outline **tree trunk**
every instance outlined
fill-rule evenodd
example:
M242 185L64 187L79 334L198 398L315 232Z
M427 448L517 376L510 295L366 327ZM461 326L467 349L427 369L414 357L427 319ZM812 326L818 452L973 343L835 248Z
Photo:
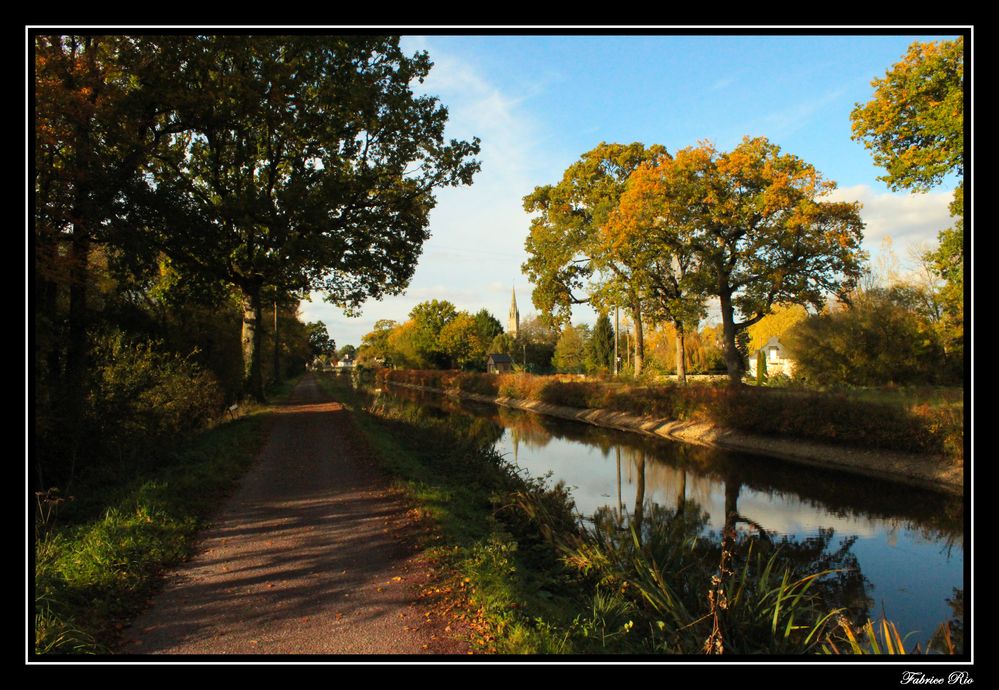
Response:
M637 465L636 490L635 502L633 514L633 524L635 532L635 538L640 546L642 543L642 525L644 513L645 488L645 474L646 456L643 450L638 452L639 457Z
M274 304L273 318L274 322L274 344L273 367L273 377L275 385L281 381L280 368L280 339L279 332L278 305L275 299Z
M69 453L68 474L65 478L66 488L72 485L75 475L77 452L81 445L83 430L84 402L86 393L86 375L88 364L88 350L87 333L88 321L87 304L90 239L81 229L79 224L75 224L70 247L70 269L68 337L64 385L65 397L65 431L68 442Z
M644 333L641 309L637 304L633 307L632 312L635 330L634 376L637 377L641 375L644 362Z
M732 384L736 385L741 383L743 372L743 366L740 355L736 347L736 331L734 317L734 310L731 297L731 290L723 288L719 290L719 294L723 327L724 353L728 375Z
M255 400L265 402L261 365L261 347L262 343L261 318L262 308L259 285L243 289L242 349L244 373L243 382L244 394Z
M682 323L676 323L676 363L677 381L682 384L687 384L685 361L685 331Z

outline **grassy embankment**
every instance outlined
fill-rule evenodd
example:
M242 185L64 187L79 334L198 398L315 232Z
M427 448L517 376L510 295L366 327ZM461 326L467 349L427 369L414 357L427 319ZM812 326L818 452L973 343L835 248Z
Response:
M161 572L188 557L196 534L251 464L266 437L270 407L245 405L238 419L220 423L185 440L167 452L149 457L126 472L97 471L82 479L73 490L74 499L57 503L40 496L35 518L35 630L34 653L101 654L114 653L124 624L141 611L158 585ZM290 380L272 393L275 400L285 399L295 384Z
M424 547L443 575L431 591L450 593L467 625L473 647L485 652L527 654L701 654L707 641L729 654L857 653L877 648L872 635L894 632L890 624L864 628L866 612L845 609L842 567L849 565L849 553L830 553L816 560L814 543L773 542L764 535L705 534L705 515L695 503L673 510L653 506L646 515L600 515L589 527L577 521L569 493L561 486L525 478L481 439L477 426L489 421L470 417L442 417L415 404L379 398L368 399L351 389L345 379L330 375L322 380L327 390L350 407L374 454L434 525Z
M953 389L814 390L798 387L732 387L722 383L701 383L684 386L673 384L644 385L640 383L564 380L558 377L521 374L490 375L463 372L382 370L377 374L382 380L426 386L444 390L537 401L576 408L595 408L681 421L701 421L741 431L868 448L885 449L942 456L955 463L963 462L964 432L963 392Z

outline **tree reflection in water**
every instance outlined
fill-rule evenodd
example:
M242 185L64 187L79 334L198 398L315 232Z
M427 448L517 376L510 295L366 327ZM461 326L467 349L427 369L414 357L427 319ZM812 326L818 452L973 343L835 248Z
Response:
M834 530L826 529L805 539L776 535L738 513L739 482L726 482L726 523L720 534L707 529L709 514L680 490L674 508L645 499L645 455L634 458L636 468L634 509L602 507L591 517L590 524L568 548L570 562L595 578L598 585L628 599L636 618L642 618L653 633L649 642L657 652L798 653L815 648L830 612L839 609L855 623L866 619L871 603L857 558L851 551L855 538L845 539L833 547Z

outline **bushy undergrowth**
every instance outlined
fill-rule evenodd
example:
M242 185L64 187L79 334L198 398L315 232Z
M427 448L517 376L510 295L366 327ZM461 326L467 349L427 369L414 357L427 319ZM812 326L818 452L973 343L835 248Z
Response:
M646 385L564 380L560 378L525 374L484 374L432 371L382 370L378 375L384 381L419 385L444 390L539 401L566 407L604 409L671 420L708 422L732 429L862 447L940 454L959 459L963 456L963 408L960 404L903 406L834 392L813 391L791 387L730 386L724 383L680 385L672 384Z
M117 455L142 455L191 431L203 428L220 413L223 401L223 393L215 377L179 355L158 352L153 342L131 342L119 332L100 339L94 353L96 371L89 401L88 413L95 427L95 434L107 447L107 452Z
M35 416L34 473L38 488L47 489L52 486L70 487L89 473L127 473L159 461L191 433L206 428L222 414L224 396L216 378L196 364L192 359L162 350L157 342L129 338L119 330L95 335L82 409L72 413L58 402L38 402Z
M142 609L162 570L185 558L201 520L212 512L255 456L265 428L263 415L256 415L218 426L185 443L154 465L144 464L136 472L92 474L74 489L77 500L62 504L53 491L40 498L36 523L34 588L35 594L35 654L98 654L113 651L122 625ZM59 500L59 510L44 510Z

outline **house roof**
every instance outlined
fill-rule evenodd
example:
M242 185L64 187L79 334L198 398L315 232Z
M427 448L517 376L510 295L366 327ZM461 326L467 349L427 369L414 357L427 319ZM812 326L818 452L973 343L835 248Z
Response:
M493 353L488 356L488 360L491 360L494 364L503 363L512 363L512 359L509 355L497 353Z
M778 336L772 336L762 347L752 353L753 357L761 350L767 350L772 347L776 347L781 354L785 353L785 348L779 340Z

